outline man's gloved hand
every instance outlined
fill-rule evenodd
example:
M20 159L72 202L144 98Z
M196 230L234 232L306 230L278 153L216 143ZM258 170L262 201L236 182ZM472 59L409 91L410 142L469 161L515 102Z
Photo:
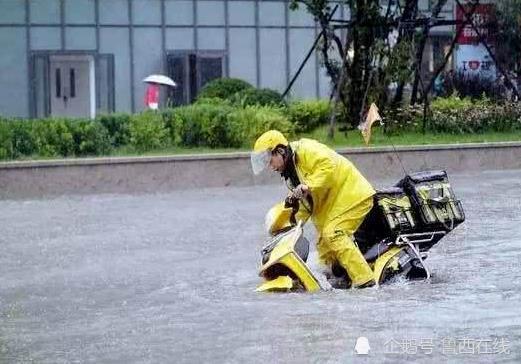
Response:
M307 196L309 192L309 188L307 185L303 184L299 184L292 192L292 197L298 199L302 199L302 198Z

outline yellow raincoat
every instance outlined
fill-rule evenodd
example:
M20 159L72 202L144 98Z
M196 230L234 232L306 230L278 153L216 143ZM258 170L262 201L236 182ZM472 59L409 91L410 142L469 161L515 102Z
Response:
M375 193L374 189L351 162L328 147L316 141L309 139L302 139L289 144L295 153L295 164L298 177L301 183L309 187L313 203L312 219L320 235L317 247L321 261L329 265L336 261L345 268L355 286L363 285L373 279L373 273L359 249L352 240L352 236L374 204L372 197Z

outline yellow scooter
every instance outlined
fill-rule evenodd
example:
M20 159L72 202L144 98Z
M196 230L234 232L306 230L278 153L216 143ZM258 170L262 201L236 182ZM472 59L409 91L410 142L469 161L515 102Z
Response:
M424 180L417 183L426 199L415 208L406 192L407 186L402 179L401 186L381 191L376 194L374 207L355 234L355 239L365 258L373 270L375 281L379 285L401 277L408 279L429 279L431 274L425 263L427 251L457 225L464 221L464 214L459 201L455 199L445 174L445 185L439 186L440 172L422 172ZM262 259L259 274L264 280L256 290L260 292L271 291L303 291L314 292L324 289L317 276L306 263L309 252L309 242L303 234L303 227L310 215L299 210L303 202L288 199L283 203L276 204L266 215L266 227L271 237L261 252ZM345 269L335 264L331 269L334 276L342 279L343 283L340 287L345 288L350 287L350 281ZM432 216L439 217L435 222L422 218L421 211L430 209ZM425 194L426 186L431 186L433 191L432 198ZM441 187L445 196L436 195Z

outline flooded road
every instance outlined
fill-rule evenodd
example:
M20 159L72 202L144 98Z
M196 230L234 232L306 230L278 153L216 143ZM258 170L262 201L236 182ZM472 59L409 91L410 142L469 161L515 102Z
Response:
M428 261L433 277L430 282L401 282L375 289L320 292L316 294L260 294L253 291L260 281L257 275L261 246L266 237L263 228L264 214L284 193L283 186L265 186L184 191L153 195L103 195L64 197L48 200L0 201L0 362L22 362L55 363L67 362L220 363L254 363L277 362L297 363L400 362L521 362L521 170L452 175L451 182L466 211L467 221L432 249ZM360 336L367 337L370 347L369 356L355 355L355 343ZM380 181L375 185L382 187L395 181Z

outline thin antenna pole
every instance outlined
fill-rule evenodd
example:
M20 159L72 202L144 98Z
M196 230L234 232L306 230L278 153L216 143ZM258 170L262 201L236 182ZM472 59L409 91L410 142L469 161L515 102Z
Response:
M383 133L384 133L388 139L388 140L392 147L394 153L399 162L400 165L405 175L409 174L408 173L405 168L396 148L389 135L386 134L384 129ZM385 125L381 119L380 121L380 125L385 127Z
M403 171L406 176L408 173L404 167L403 163L394 145L390 139L389 135L388 138L390 142L394 152L398 160Z

